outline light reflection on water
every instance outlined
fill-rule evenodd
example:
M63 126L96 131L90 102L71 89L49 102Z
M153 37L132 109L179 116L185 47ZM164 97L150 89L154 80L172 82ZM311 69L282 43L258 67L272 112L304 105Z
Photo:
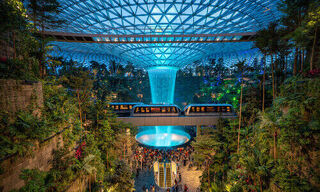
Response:
M184 131L183 126L145 126L143 127L139 127L139 132L136 136L136 140L141 143L145 145L156 147L171 147L181 145L189 141L190 137L190 135Z

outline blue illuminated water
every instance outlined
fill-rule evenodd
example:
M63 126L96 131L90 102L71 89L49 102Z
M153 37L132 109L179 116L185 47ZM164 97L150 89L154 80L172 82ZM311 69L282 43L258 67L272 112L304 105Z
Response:
M180 145L185 143L190 140L190 135L184 131L182 126L147 126L139 128L139 132L136 136L136 140L142 144L154 147L171 147ZM150 83L152 100L152 104L173 104L174 100L174 91L175 87L176 75L178 68L165 66L158 66L147 69Z
M145 126L139 128L139 132L136 136L136 140L140 143L148 146L157 147L172 147L181 145L189 141L190 139L190 135L183 130L183 126Z
M176 75L178 69L174 67L160 66L156 67L154 67L147 69L150 83L151 90L152 102L154 104L173 104L174 98L174 94Z

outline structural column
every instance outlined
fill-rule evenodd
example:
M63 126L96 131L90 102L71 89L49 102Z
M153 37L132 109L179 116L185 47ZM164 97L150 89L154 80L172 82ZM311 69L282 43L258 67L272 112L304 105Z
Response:
M196 135L197 137L201 135L201 125L197 125L196 128Z

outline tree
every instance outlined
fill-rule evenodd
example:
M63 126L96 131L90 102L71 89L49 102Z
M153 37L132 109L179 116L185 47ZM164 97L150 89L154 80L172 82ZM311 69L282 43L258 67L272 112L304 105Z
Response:
M308 11L310 4L315 0L282 0L279 5L279 10L283 13L283 17L281 19L281 24L286 27L285 28L286 30L286 34L285 38L294 42L295 44L295 49L294 53L295 55L294 60L293 71L293 75L297 74L298 65L297 67L299 54L301 51L299 46L303 44L308 39L304 38L303 39L303 34L301 30L301 26L302 26L304 20L306 19Z
M213 157L215 154L214 147L217 143L213 140L211 135L201 135L196 137L195 142L192 142L192 145L195 151L195 157L194 155L195 161L196 161L200 164L205 161L206 161L206 163L208 174L208 186L210 186L210 162Z
M236 64L233 66L237 69L236 70L240 75L240 84L241 88L240 91L240 99L239 116L239 120L238 137L238 143L237 152L239 152L240 142L240 135L241 121L242 109L243 91L243 83L244 73L252 70L252 67L251 67L245 64L246 60L242 60L244 61L240 61Z
M65 22L65 21L55 16L61 12L61 8L60 3L56 0L27 0L26 5L28 15L32 17L29 19L31 19L33 23L33 31L35 35L39 38L40 46L38 58L40 62L39 63L39 69L41 77L44 77L45 73L45 58L46 50L45 52L47 41L43 33L46 29L53 29L58 27ZM37 34L40 29L40 35Z
M85 68L80 67L78 68L74 68L67 74L62 78L62 82L68 87L69 87L75 91L76 93L78 105L79 114L81 125L81 130L83 127L83 110L87 103L89 98L92 94L91 90L93 86L93 81L89 71Z
M312 49L310 59L310 71L312 71L313 70L315 54L315 50L317 45L317 41L319 38L319 36L317 36L318 32L318 29L320 25L320 9L319 2L312 2L314 3L310 5L311 9L309 12L307 19L307 23L305 27L305 33L311 33L312 35L313 42L312 43Z

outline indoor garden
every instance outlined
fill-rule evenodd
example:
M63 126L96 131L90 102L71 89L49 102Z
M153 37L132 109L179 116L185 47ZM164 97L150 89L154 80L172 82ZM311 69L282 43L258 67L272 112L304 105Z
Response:
M75 191L104 192L147 192L315 192L320 190L320 4L318 0L257 0L253 1L231 0L194 1L177 0L1 0L0 8L0 192L71 192Z

